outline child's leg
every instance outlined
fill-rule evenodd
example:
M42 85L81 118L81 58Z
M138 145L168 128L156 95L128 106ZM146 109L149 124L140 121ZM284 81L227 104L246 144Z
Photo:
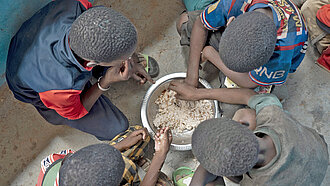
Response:
M146 136L148 137L144 140L139 141L138 143L121 153L125 156L132 160L137 160L144 156L145 152L147 149L147 145L149 144L150 140L150 136ZM138 125L134 125L136 126L131 126L125 131L116 136L116 137L108 143L111 145L113 145L118 143L124 139L131 133L136 130L141 129L142 127Z
M200 165L199 165L194 174L191 182L190 185L191 186L205 185L212 182L216 180L218 176L214 175L210 173L204 168Z
M88 114L81 118L76 120L70 120L61 116L54 110L43 107L35 106L37 110L44 119L50 123L56 125L67 125L71 127L79 130L93 135L100 140L104 141L113 139L117 135L127 129L129 125L126 117L116 106L112 104L108 97L101 95L98 100L97 100Z
M202 11L193 11L189 12L184 12L181 14L179 19L177 23L177 30L181 37L180 44L183 45L189 46L190 44L190 39L191 33L193 26L194 23L199 16L201 12Z
M217 179L210 183L206 184L206 186L225 186L226 185L223 178L219 176L218 178L217 176Z
M316 19L317 11L323 6L330 3L329 2L328 0L307 0L303 5L301 8L301 11L303 15L306 19L305 18L305 22L307 26L309 36L311 43L312 46L316 47L319 53L321 54L325 48L326 49L330 44L330 35L325 33L317 24Z
M178 32L180 36L181 34L181 28L184 23L187 23L189 18L188 19L188 14L185 10L180 16L177 22L176 23L177 32Z

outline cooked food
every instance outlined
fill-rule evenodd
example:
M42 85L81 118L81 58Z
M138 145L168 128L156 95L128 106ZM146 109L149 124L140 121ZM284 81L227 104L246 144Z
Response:
M173 133L181 133L186 130L191 130L197 127L198 124L203 121L209 119L213 117L212 103L208 100L190 101L178 100L175 96L176 92L169 90L164 90L161 95L157 98L155 102L158 106L158 111L153 122L155 127L160 128L169 126Z

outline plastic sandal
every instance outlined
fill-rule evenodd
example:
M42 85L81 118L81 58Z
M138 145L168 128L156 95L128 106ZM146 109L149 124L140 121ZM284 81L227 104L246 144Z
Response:
M145 54L141 54L140 52L141 57L142 55L146 61L146 65L145 69L148 74L153 78L158 76L159 74L159 66L156 60L153 58Z
M172 175L172 179L174 183L175 186L189 186L190 183L192 179L194 172L191 168L187 167L180 167L174 171ZM177 179L177 176L179 176L182 178Z

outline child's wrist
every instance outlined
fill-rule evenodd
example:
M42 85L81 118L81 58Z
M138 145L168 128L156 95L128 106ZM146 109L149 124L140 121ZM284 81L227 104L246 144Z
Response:
M154 158L164 159L165 161L167 154L167 152L164 152L156 151L154 155Z
M202 88L196 88L196 90L195 95L197 100L200 100L205 98L204 95L206 95L202 92L206 89Z
M118 143L116 144L115 144L112 146L121 152L122 150L122 146Z
M112 146L116 147L115 148L121 152L129 148L130 147L127 147L126 143L125 145L122 141Z

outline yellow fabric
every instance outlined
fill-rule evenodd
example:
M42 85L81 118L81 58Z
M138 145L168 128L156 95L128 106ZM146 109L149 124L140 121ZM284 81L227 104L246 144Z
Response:
M138 177L137 168L134 162L134 161L140 159L144 155L146 148L146 147L150 141L149 135L146 139L139 142L130 148L122 152L122 156L125 163L125 169L123 174L123 178L121 184L121 185L130 186L138 185L141 181L139 175ZM138 125L134 125L136 126L131 126L125 131L119 134L109 142L110 145L114 145L118 143L124 139L131 133L136 130L142 129L142 127Z

